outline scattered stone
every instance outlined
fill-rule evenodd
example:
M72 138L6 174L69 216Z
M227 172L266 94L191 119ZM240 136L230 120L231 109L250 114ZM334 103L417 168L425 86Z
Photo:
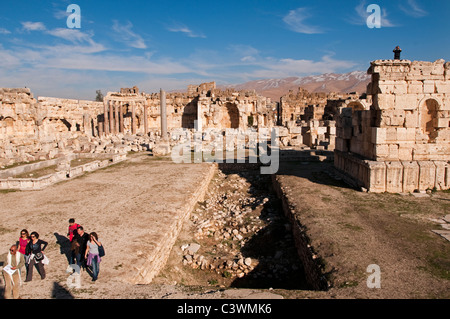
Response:
M189 254L193 255L200 249L200 245L196 243L191 243L187 249L188 249Z
M215 273L226 279L241 279L247 276L252 280L263 278L271 280L284 280L288 282L292 281L292 275L297 272L292 266L294 260L298 263L298 257L293 249L289 254L283 250L294 245L290 225L285 219L279 207L273 205L276 196L268 193L266 181L255 172L227 175L220 171L207 192L206 199L198 205L190 219L193 225L194 237L200 242L197 244L183 245L184 253L192 256L192 260L184 258L183 265ZM279 238L272 244L279 249L264 255L265 247L263 243L260 248L263 254L257 258L253 258L243 255L242 249L257 236L272 236L271 226L276 223L280 223L277 228L287 233L279 235L279 231L273 232ZM201 244L203 255L197 255ZM191 248L195 248L191 253ZM263 229L267 230L261 233Z

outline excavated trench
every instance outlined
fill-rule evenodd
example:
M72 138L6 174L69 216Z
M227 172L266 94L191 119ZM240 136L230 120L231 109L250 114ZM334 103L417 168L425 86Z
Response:
M314 289L306 280L305 272L296 247L291 223L284 213L281 199L277 195L273 187L271 175L262 175L258 165L244 164L220 164L218 172L211 182L204 201L198 203L190 217L187 229L188 236L178 241L172 263L163 275L186 285L214 286L225 288L293 289L298 290ZM179 273L178 278L174 277L174 273Z

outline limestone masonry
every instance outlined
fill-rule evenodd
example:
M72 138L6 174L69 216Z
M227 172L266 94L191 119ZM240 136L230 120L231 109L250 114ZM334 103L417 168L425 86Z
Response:
M123 154L129 151L152 150L156 155L162 147L166 151L196 130L203 133L203 141L215 140L211 136L228 128L240 132L278 127L281 148L293 150L312 149L334 151L335 167L355 184L372 192L408 192L450 188L450 63L443 60L432 62L400 60L373 60L367 73L373 77L365 93L311 93L301 88L296 92L290 91L277 102L251 91L219 90L214 82L188 86L186 92L143 93L137 87L123 88L116 92L108 92L101 102L42 97L35 98L29 88L0 88L0 166L4 168L12 165L65 157L71 154Z
M355 179L359 185L373 192L403 192L424 191L428 189L446 189L450 188L450 73L450 63L443 60L431 62L400 60L378 60L371 63L368 73L372 75L372 80L367 89L367 99L348 108L342 108L337 119L335 166Z

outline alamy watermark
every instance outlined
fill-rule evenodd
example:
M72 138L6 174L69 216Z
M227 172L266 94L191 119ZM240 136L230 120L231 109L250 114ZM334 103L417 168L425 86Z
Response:
M243 131L236 129L214 130L209 130L205 132L196 129L191 135L190 131L185 129L172 133L172 138L180 142L172 148L171 155L172 161L176 163L199 163L203 162L230 163L261 163L261 174L275 174L279 168L279 128L262 128L257 131L253 129Z
M379 5L375 4L370 4L367 8L367 13L372 13L367 17L366 21L367 27L372 29L375 28L381 28L381 9Z
M79 5L75 4L70 4L67 8L66 13L71 13L68 17L66 21L66 24L68 28L72 29L76 28L77 29L81 28L81 9Z
M367 279L367 287L372 289L375 288L381 288L381 271L380 266L379 266L375 264L372 264L367 267L366 272L370 274Z

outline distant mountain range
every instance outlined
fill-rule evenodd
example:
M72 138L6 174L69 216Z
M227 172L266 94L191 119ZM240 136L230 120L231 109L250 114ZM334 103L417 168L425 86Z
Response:
M233 88L237 90L254 90L259 94L270 98L274 101L279 101L281 96L286 95L291 89L295 92L301 87L311 92L331 92L348 93L352 92L365 93L367 85L370 81L371 77L366 72L358 71L353 71L353 72L342 74L329 73L325 74L303 77L291 77L279 79L265 79L252 81L240 84L222 85L218 85L217 88L224 89L229 88Z

